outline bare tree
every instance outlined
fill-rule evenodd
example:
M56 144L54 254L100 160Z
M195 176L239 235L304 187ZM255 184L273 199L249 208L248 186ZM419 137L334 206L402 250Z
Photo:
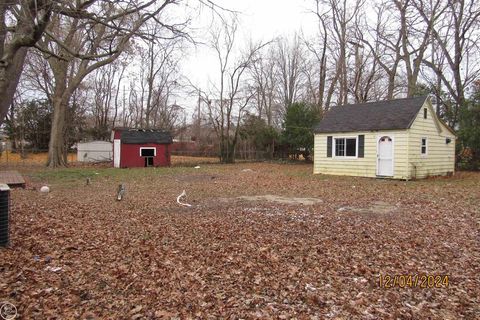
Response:
M407 80L407 97L411 97L415 92L421 68L421 64L426 52L429 47L431 30L433 22L433 18L430 22L426 23L419 19L417 13L412 5L410 0L392 0L399 15L399 22L401 39L402 59L404 61L405 65ZM430 19L435 17L439 1L435 0L436 2L433 6L430 12Z
M41 37L50 19L53 9L53 1L41 0L23 1L0 1L0 97L0 124L4 120L13 101L14 97L22 72L28 48L33 47Z
M277 58L277 73L278 71L277 80L280 84L278 87L283 98L284 112L288 106L292 104L296 99L299 87L301 84L301 74L303 59L303 54L300 39L298 35L294 35L291 41L285 38L277 40L277 48L276 52Z
M320 116L323 112L323 110L328 110L329 106L329 103L325 103L325 98L327 83L327 61L328 63L327 53L329 37L328 24L328 15L326 12L322 12L320 0L315 0L316 4L316 8L313 12L316 16L318 20L318 24L319 28L318 33L318 40L313 43L306 41L305 42L306 47L311 54L313 54L313 58L305 64L305 73L307 85L307 95L310 99L313 105L317 106L317 111Z
M26 61L26 66L17 90L20 95L22 90L29 89L33 91L32 94L37 95L41 94L52 103L52 97L55 83L54 83L52 70L49 66L48 61L44 59L40 52L33 50L27 54Z
M307 95L317 107L319 114L329 109L332 104L332 100L336 97L335 105L348 103L349 87L349 46L355 39L355 24L364 4L364 0L356 0L353 4L345 0L313 0L315 8L312 12L316 17L319 25L319 32L315 41L305 41L305 45L312 56L310 60L306 62L305 72L307 85ZM312 63L317 64L317 67L312 66Z
M118 114L119 106L120 85L123 78L127 66L125 62L120 60L114 62L96 70L93 74L92 89L92 94L93 98L91 111L94 119L93 133L95 139L109 139L110 135L110 129L115 126L116 118Z
M373 57L386 75L387 82L385 98L389 100L393 99L395 94L398 89L398 83L397 79L401 61L403 56L401 44L403 32L395 25L396 17L396 13L387 2L382 1L374 7L376 14L376 18L374 26L370 27L367 23L357 27L357 37L358 41L368 46ZM378 99L384 98L381 93L376 95ZM362 30L368 30L368 33L363 32Z
M182 57L181 50L181 39L170 39L162 41L161 32L161 26L154 24L149 24L146 31L150 34L153 41L144 41L138 50L141 57L140 62L140 86L141 94L143 98L141 102L144 116L140 120L140 126L145 128L156 127L161 127L165 129L173 129L177 120L176 113L180 110L169 102L172 92L178 85L178 64Z
M210 44L212 48L215 52L219 63L219 85L213 94L216 98L212 99L206 98L207 102L209 118L219 140L220 146L220 159L222 163L234 163L235 148L238 138L241 118L253 95L246 85L244 79L247 70L254 62L259 52L266 44L251 44L248 51L245 52L237 58L233 57L238 23L235 16L230 24L223 20L221 26L212 30Z
M431 69L441 81L454 101L454 105L450 107L446 104L450 125L455 126L458 120L458 113L459 107L463 106L466 100L465 93L466 89L480 76L480 56L479 52L480 38L480 3L475 0L438 0L433 3L425 3L425 1L412 0L416 8L426 24L430 25L432 29L432 36L443 56L445 60L445 64L439 63L435 64L430 60L426 58L422 58L422 63ZM437 11L434 10L439 7Z
M348 86L347 63L347 48L349 43L352 39L355 31L351 29L360 10L364 4L364 0L356 0L353 5L353 6L345 0L329 0L329 4L331 9L331 17L332 21L331 26L333 29L332 33L335 36L331 38L338 49L336 52L336 63L337 67L333 80L333 85L339 82L338 99L337 103L340 105L347 104L348 100Z
M253 80L252 88L255 93L254 97L255 101L255 105L259 118L265 119L268 126L272 126L274 122L275 110L274 110L278 105L276 101L276 93L277 89L275 73L276 72L275 57L275 52L272 47L267 54L254 61L251 67L251 73Z
M374 58L374 54L369 50L365 50L365 46L361 43L352 41L351 44L354 45L354 54L353 52L354 59L353 68L350 68L349 73L348 91L353 97L355 103L363 103L372 100L371 97L375 98L375 93L374 93L376 86L380 81L382 76L377 59Z
M51 21L45 32L45 37L38 43L38 47L44 54L53 72L55 87L52 98L54 109L50 142L48 165L52 167L62 166L66 164L66 159L62 156L66 147L63 138L66 127L65 119L67 107L73 94L85 77L95 70L116 60L128 46L131 38L135 36L149 37L141 29L147 21L154 19L170 5L175 4L176 0L167 0L158 6L154 0L147 2L130 2L128 6L120 7L110 2L98 3L94 1L84 2L78 2L74 10L83 12L81 16L73 15L71 17L57 16ZM164 28L169 30L173 37L183 35L179 25L171 26L164 25ZM90 12L84 13L90 7Z

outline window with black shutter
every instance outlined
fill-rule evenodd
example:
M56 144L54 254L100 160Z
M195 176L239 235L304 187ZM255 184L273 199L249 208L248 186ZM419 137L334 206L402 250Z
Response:
M327 136L327 157L332 157L332 136Z
M358 156L359 158L363 158L364 156L364 141L365 136L363 135L359 135L358 138Z

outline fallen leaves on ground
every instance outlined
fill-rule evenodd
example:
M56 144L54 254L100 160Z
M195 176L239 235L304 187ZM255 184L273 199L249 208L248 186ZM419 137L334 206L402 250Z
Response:
M480 263L479 232L480 174L460 173L453 177L410 182L312 175L309 165L264 164L202 165L201 169L145 169L150 171L137 177L129 175L129 181L120 181L114 176L94 176L89 186L83 179L65 184L51 182L51 193L41 195L33 184L26 190L16 189L12 191L11 247L0 249L0 300L14 303L23 318L62 319L274 319L476 319L480 313ZM449 288L380 288L380 275L449 275ZM284 202L262 201L264 195L322 200L309 205ZM179 206L175 199L185 188L191 208ZM126 184L125 200L114 200L119 181ZM256 197L254 202L243 197Z

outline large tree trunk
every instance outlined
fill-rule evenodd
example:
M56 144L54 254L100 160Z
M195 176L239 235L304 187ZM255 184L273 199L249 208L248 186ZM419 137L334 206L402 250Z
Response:
M16 1L9 3L6 1L0 1L0 107L0 125L4 122L6 116L11 105L19 82L28 48L34 46L36 42L40 39L47 24L50 19L52 7L52 3L45 1L37 0L34 7L33 1L20 1L17 5ZM7 29L14 30L10 37Z
M395 71L391 70L394 72L387 72L388 76L388 85L387 96L387 100L392 100L394 97L395 83L396 73L396 69Z
M224 141L220 146L220 162L224 164L230 164L235 162L235 149L236 143L228 141Z
M49 146L47 166L51 168L62 167L67 165L66 157L64 155L64 139L66 120L67 108L72 92L67 85L68 81L68 69L69 61L55 59L49 61L54 74L55 82L55 86L52 99L53 112L52 125L50 133L50 137Z
M48 158L47 166L53 168L66 166L67 162L65 158L65 143L64 139L65 127L65 123L67 108L67 103L65 103L61 97L57 97L59 98L54 98L53 105L54 109L51 132L50 136Z
M19 81L22 72L25 59L28 49L27 47L20 47L15 53L14 57L10 61L0 60L0 123L4 123L3 122L6 116L13 100Z

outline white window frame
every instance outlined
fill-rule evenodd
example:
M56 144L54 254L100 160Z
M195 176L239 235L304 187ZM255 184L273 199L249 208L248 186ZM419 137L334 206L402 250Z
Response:
M152 150L153 148L154 152L154 157L156 157L156 151L157 151L156 147L140 147L139 154L141 158L142 156L142 150Z
M424 157L428 155L428 137L422 137L421 140L420 154ZM425 153L422 153L423 144L423 140L425 140Z
M343 159L354 159L358 158L358 136L341 136L335 137L336 136L332 137L332 158ZM356 143L356 145L355 156L347 156L346 153L346 139L355 139ZM340 140L341 139L345 139L345 155L343 156L337 156L336 153L336 140Z

